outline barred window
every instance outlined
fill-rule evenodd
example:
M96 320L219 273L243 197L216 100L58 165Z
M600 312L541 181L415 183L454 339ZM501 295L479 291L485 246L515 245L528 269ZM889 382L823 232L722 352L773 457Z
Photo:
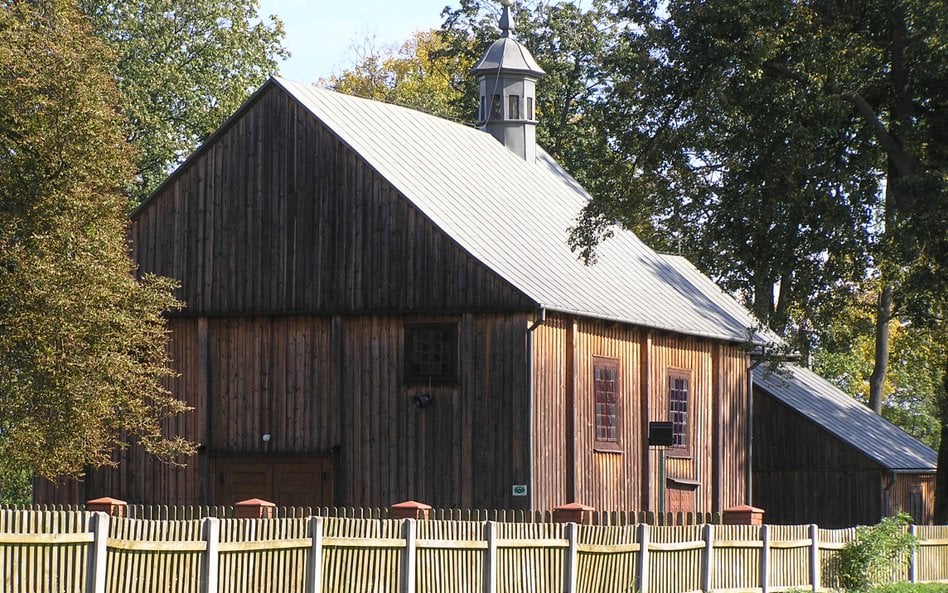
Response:
M595 357L593 361L595 413L595 449L620 450L619 433L619 393L620 393L618 360Z
M668 370L669 419L673 426L673 440L672 449L677 449L679 453L686 453L690 452L689 425L689 414L690 372L678 370Z
M456 384L458 359L457 326L452 323L431 323L427 324L409 324L405 326L404 339L404 382L411 384Z

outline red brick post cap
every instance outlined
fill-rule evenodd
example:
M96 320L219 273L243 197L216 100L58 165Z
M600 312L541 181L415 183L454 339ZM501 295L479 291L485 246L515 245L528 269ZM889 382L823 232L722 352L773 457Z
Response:
M427 520L432 507L424 503L412 500L391 504L390 511L390 517L393 519L410 519Z
M102 498L93 499L86 502L86 510L90 512L104 512L110 516L119 517L126 517L128 502L110 497L100 497Z
M257 498L253 498L235 503L235 514L236 518L272 518L276 507L275 503Z
M591 516L591 512L595 510L593 507L577 502L571 502L554 508L554 521L562 523L572 523L583 524L589 522L587 521Z
M722 523L728 525L763 525L765 510L745 504L728 508L723 511Z

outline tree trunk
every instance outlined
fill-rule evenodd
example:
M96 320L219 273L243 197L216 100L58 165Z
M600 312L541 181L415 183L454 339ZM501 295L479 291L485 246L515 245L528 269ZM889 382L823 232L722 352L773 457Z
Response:
M882 289L877 302L875 333L875 349L874 368L869 380L870 385L869 402L869 407L879 415L882 410L883 392L886 378L889 355L889 324L892 316L893 290L892 285L886 285Z

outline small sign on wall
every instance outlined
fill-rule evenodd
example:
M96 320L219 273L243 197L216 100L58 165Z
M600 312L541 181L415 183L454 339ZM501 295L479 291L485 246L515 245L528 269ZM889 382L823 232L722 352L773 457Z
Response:
M513 485L512 490L512 496L527 496L527 485Z

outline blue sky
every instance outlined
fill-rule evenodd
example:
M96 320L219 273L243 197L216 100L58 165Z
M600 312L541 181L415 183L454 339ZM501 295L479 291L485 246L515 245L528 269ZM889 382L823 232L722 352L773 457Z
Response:
M259 14L264 17L273 14L282 20L286 29L284 44L292 55L290 59L279 64L282 77L301 82L312 82L351 66L355 62L353 45L361 46L364 39L374 37L374 46L379 48L403 42L415 32L439 27L441 23L440 13L446 5L455 6L456 2L448 0L359 0L339 1L319 0L260 0Z

